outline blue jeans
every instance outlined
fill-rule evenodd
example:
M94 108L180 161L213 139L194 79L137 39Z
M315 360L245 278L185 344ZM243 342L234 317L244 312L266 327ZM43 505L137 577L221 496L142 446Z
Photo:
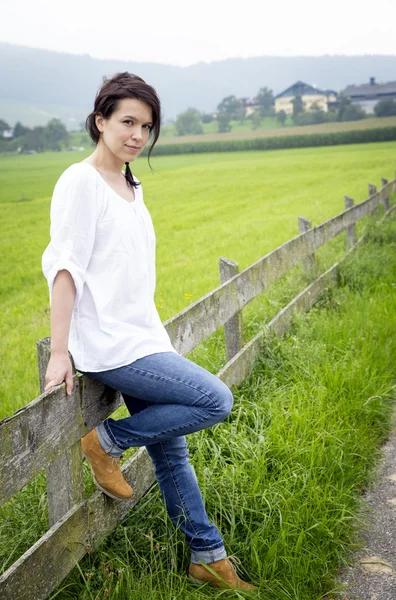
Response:
M96 428L101 445L109 455L119 457L128 447L145 446L153 462L160 489L165 501L168 513L174 524L183 532L192 552L191 561L197 564L213 562L226 557L223 539L214 524L209 521L194 471L190 463L185 435L208 427L223 420L230 413L233 403L233 397L229 388L217 377L195 363L174 352L159 352L136 360L125 366L101 372L83 372L87 375L120 392L131 416L118 420L108 418Z

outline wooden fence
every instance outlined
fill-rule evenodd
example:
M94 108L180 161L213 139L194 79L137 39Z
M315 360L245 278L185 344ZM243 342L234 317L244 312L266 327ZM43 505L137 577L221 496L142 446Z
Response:
M2 600L43 600L56 588L87 552L91 552L117 525L150 488L155 480L153 466L145 448L140 448L122 467L123 476L133 487L135 496L128 502L114 501L98 490L85 500L83 492L82 457L80 439L123 404L122 397L100 383L74 371L72 396L66 396L64 383L44 393L44 378L50 354L50 338L37 341L40 387L41 395L10 417L0 421L0 505L8 500L45 469L46 474L49 520L49 530L0 577L0 596ZM335 279L338 263L319 276L284 308L245 346L241 309L297 264L302 263L306 270L312 272L315 251L340 233L346 230L347 246L353 250L355 243L355 224L383 203L385 214L390 214L389 196L396 191L396 179L390 182L383 179L380 191L370 184L368 198L356 205L351 197L345 196L346 211L313 228L307 219L299 218L300 234L260 259L239 273L237 264L224 258L220 258L220 275L221 285L167 321L165 325L174 346L184 356L224 324L227 362L217 376L230 387L241 383L249 374L260 351L263 339L269 331L279 336L286 331L296 310L309 310L326 287Z

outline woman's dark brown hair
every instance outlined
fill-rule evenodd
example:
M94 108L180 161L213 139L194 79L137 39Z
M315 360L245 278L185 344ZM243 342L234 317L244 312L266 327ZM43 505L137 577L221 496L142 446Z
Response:
M97 144L100 138L100 133L96 125L95 116L100 114L107 120L118 109L119 103L122 99L133 98L140 100L149 106L152 112L152 126L150 130L151 143L148 154L148 161L151 169L150 161L150 157L155 144L160 134L161 114L160 100L154 88L146 83L141 77L128 72L116 73L111 79L103 77L103 82L95 97L94 109L88 116L85 123L86 129L94 143ZM125 176L129 187L137 187L139 184L134 179L129 167L129 162L126 162Z

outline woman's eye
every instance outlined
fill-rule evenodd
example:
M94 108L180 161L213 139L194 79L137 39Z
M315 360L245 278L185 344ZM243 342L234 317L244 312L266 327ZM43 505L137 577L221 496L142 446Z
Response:
M144 127L150 131L151 131L152 127L152 125L146 125L142 126ZM129 120L124 120L124 124L125 123L129 124L130 122L133 126L133 121L128 119Z

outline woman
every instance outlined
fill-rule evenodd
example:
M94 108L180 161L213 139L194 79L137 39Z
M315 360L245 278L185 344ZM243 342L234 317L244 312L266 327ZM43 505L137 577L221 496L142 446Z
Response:
M93 111L86 120L86 127L97 148L88 158L67 168L56 183L51 204L51 240L43 255L42 266L49 285L51 309L51 355L45 379L47 390L65 380L68 394L72 391L72 368L68 353L69 349L79 371L121 392L131 416L120 420L107 419L81 440L83 454L90 464L96 486L112 498L128 501L134 493L120 471L120 458L126 449L133 446L145 446L153 462L159 485L172 521L182 530L191 549L190 578L197 583L208 582L217 587L254 588L239 578L227 556L221 535L207 517L196 478L189 461L185 435L208 427L223 420L231 410L233 399L229 388L208 371L178 354L161 322L154 301L155 279L155 235L150 215L144 203L141 184L130 170L129 163L137 159L152 134L149 158L160 132L160 101L154 89L137 76L124 72L104 81L96 97Z

